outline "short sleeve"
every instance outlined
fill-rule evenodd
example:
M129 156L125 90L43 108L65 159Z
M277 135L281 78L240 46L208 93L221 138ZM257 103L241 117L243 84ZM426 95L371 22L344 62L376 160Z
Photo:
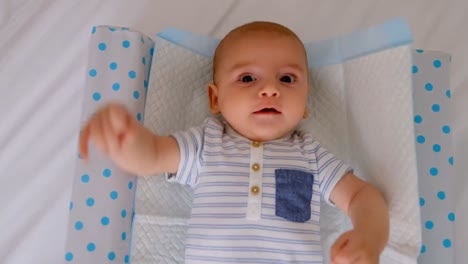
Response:
M322 199L332 206L335 206L330 200L330 195L338 181L347 173L352 171L352 168L337 158L332 154L324 147L320 145L317 141L314 141L314 150L316 165L316 169L318 177L319 184L319 188L321 193Z
M170 173L166 174L166 179L171 182L176 182L194 187L196 183L198 174L199 172L202 148L203 148L203 136L204 126L192 128L186 131L177 132L171 135L171 136L175 138L178 144L180 153L180 160L176 174Z

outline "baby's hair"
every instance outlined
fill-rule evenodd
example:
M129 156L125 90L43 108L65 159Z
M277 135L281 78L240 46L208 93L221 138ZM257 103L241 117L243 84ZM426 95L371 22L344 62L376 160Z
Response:
M257 32L275 33L284 36L291 37L297 40L300 44L304 51L306 57L306 52L302 42L299 38L293 31L286 27L277 23L270 22L264 21L255 21L240 26L234 29L227 34L220 42L215 51L213 61L213 81L216 85L215 75L216 77L216 70L218 66L220 58L220 54L227 42L234 38L246 33Z

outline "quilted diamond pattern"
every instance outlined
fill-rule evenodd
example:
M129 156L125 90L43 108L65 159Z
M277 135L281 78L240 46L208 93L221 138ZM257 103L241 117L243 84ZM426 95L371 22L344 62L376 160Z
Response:
M146 264L162 263L167 264L184 263L184 243L183 243L187 227L187 223L186 219L176 218L158 217L147 215L135 215L133 228L133 232L138 235L133 237L132 246L132 259L131 263Z
M136 196L136 201L135 208L136 214L151 215L170 217L190 218L190 214L192 197L192 193L191 189L176 183L168 183L163 175L155 177L151 176L138 179L138 186Z
M352 162L355 166L357 173L380 188L389 203L391 219L390 239L388 249L416 257L419 253L421 240L420 220L418 196L416 156L414 136L411 65L409 59L411 55L410 47L406 46L381 52L345 63L345 77L349 134ZM383 257L380 263L409 263L397 261Z
M410 64L411 60L409 46L392 49L349 61L340 65L333 65L310 70L311 88L309 103L310 117L301 124L302 128L310 130L320 142L339 157L353 166L357 174L380 187L390 204L391 214L391 241L381 263L398 263L394 258L396 252L407 255L412 260L419 252L420 243L419 210L417 192L417 179L412 106ZM161 39L157 39L147 98L144 124L158 134L166 134L200 124L209 113L206 87L211 78L211 60ZM132 263L182 263L185 227L182 223L190 216L191 191L186 187L166 182L163 177L139 178L136 199L136 214L132 246ZM328 248L342 231L350 227L350 223L337 209L323 204L321 222L324 251L327 259Z
M211 78L212 63L210 59L198 55L162 39L158 38L155 43L155 50L150 77L146 103L144 125L154 132L163 135L198 125L209 115L207 95L207 85ZM132 245L132 263L183 263L185 226L173 223L182 223L184 219L189 218L192 199L192 192L189 188L176 183L168 183L164 176L156 177L149 177L139 178L136 193L135 216Z

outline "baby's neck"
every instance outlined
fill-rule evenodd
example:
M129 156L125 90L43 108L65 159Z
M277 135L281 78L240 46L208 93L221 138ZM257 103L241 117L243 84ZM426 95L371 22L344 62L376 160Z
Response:
M284 134L274 138L268 139L256 138L252 138L244 135L238 131L233 128L223 117L221 121L224 125L225 133L231 136L245 139L249 141L256 142L269 142L273 141L289 139L296 132L296 128Z

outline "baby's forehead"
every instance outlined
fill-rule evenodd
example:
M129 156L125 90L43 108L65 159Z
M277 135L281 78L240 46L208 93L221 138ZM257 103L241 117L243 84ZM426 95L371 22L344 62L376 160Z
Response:
M239 46L247 44L254 44L254 42L260 39L264 40L266 39L285 38L291 40L289 43L289 47L294 49L303 50L306 57L304 45L298 37L294 35L288 34L287 32L283 32L260 30L244 31L236 32L225 37L220 44L217 49L214 57L218 60L222 60L225 56L227 54L231 52L241 52L238 48ZM291 42L294 45L290 45Z
M242 41L250 41L261 38L268 39L281 38L285 38L296 41L298 44L302 45L301 40L295 35L280 31L262 30L242 30L244 31L232 32L223 39L221 45L220 43L221 48L230 44L240 43Z
M216 73L222 61L226 61L226 54L239 52L237 45L245 42L243 40L249 41L260 36L268 38L283 37L292 40L293 48L296 49L302 50L306 66L307 64L307 56L305 48L302 42L294 32L288 28L276 23L268 22L263 22L254 22L238 27L227 34L220 42L214 53L213 62L213 79L216 79Z

